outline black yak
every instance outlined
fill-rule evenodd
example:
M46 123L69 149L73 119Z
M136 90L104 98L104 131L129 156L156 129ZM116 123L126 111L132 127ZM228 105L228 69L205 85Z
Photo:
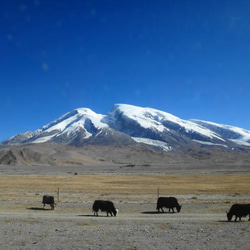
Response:
M42 202L44 206L45 209L46 204L49 204L50 205L52 210L54 210L55 204L54 200L54 196L44 195L43 197L43 201Z
M98 212L99 210L103 212L106 212L107 214L108 217L110 213L111 216L116 216L118 212L118 209L116 209L113 203L114 202L109 201L99 200L95 200L93 204L92 209L94 211L94 215L98 216Z
M242 217L247 217L245 216L249 215L249 221L250 219L250 204L235 204L233 205L232 205L229 212L227 212L227 217L228 221L231 221L232 217L235 216L235 220L234 220L236 223L238 217L240 222Z
M164 212L163 207L168 208L170 213L170 208L174 214L174 208L176 208L177 212L180 212L181 208L181 207L178 202L176 198L174 197L159 197L157 201L157 209L159 213L161 209L162 212Z

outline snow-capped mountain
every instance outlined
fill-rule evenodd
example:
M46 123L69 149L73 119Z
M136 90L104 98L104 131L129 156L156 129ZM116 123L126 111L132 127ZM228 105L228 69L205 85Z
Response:
M142 143L168 151L175 150L184 147L200 146L205 147L221 147L229 150L250 147L250 131L226 125L197 120L184 120L166 112L150 108L145 108L124 104L116 104L106 115L98 114L87 108L80 108L67 113L39 129L35 131L17 135L3 142L3 144L9 145L51 142L60 144L75 145L79 146L88 144L101 145L129 145L138 143Z

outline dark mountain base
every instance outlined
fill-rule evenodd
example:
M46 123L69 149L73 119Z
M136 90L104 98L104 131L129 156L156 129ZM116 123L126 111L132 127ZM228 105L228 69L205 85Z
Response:
M27 173L59 174L82 174L91 173L95 174L102 173L113 174L111 173L122 174L150 174L173 173L217 173L250 172L250 158L249 154L240 152L231 152L220 150L213 150L197 148L188 149L178 153L158 151L143 145L134 145L125 147L103 146L89 146L79 147L67 146L45 143L47 144L33 144L21 146L4 147L0 148L0 169L1 173Z

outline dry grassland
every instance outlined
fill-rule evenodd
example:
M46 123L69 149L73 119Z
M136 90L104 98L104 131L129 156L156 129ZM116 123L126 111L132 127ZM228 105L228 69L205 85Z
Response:
M206 195L217 194L225 194L229 195L240 194L249 194L250 188L250 174L232 174L228 175L84 175L60 176L18 175L0 176L0 200L9 201L24 199L31 200L33 196L49 193L55 194L59 188L61 194L66 193L72 197L86 194L90 196L121 195L131 196L136 195L150 195L156 194L159 188L160 194L169 195L186 195L190 194L197 195L202 194Z

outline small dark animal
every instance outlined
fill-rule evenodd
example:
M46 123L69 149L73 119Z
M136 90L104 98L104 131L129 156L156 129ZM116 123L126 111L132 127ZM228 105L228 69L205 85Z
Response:
M169 213L170 212L170 208L174 214L174 208L176 208L177 212L180 212L181 208L181 207L178 202L176 198L174 197L159 197L157 201L157 209L159 213L161 209L162 212L164 212L163 207L164 209L164 207L169 209Z
M109 201L99 200L95 200L93 204L92 209L94 213L94 215L98 216L98 211L101 210L102 212L106 212L107 214L108 217L110 213L111 216L116 216L118 212L118 209L116 209L113 203L114 202Z
M54 210L55 204L54 200L54 196L44 195L43 197L43 201L42 202L44 206L45 209L46 204L49 204L50 205L52 210Z
M249 215L249 221L250 219L250 204L235 204L233 205L232 205L229 212L227 212L227 217L228 221L231 221L232 217L235 216L235 220L234 220L236 223L238 217L240 222L242 217L247 217L245 216Z

